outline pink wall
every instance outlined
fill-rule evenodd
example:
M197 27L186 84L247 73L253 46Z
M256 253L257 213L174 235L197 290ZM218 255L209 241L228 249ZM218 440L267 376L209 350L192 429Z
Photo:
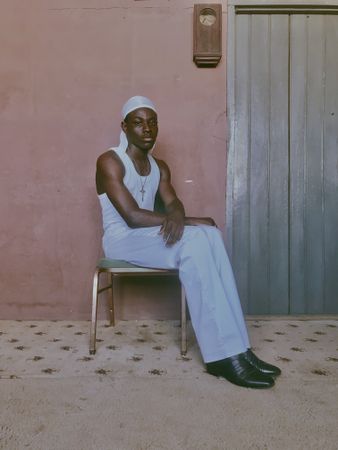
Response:
M0 128L1 150L0 204L1 226L0 235L1 257L1 318L64 318L89 319L91 278L96 259L101 255L101 217L94 187L95 162L98 155L118 141L121 106L129 96L139 94L149 96L158 106L160 131L155 155L167 161L172 170L173 182L190 215L210 215L216 219L220 227L224 227L226 158L225 69L226 1L223 1L223 58L217 69L197 69L192 60L192 17L194 0L29 0L2 0L0 22L1 48L0 71ZM158 284L157 288L149 290L149 286L123 284L120 317L142 316L171 317L175 315L178 298L177 285L170 283L169 290Z

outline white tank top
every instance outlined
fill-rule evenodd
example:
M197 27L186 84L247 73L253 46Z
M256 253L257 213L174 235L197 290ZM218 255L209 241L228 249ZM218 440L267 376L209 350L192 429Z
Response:
M156 193L158 189L160 178L160 170L154 158L148 153L148 159L150 163L150 172L148 176L142 176L138 174L131 159L125 151L117 148L112 148L111 150L115 151L123 163L125 170L125 174L123 180L124 184L135 200L140 208L153 211ZM98 195L102 209L103 223L103 227L105 232L109 229L110 232L118 232L129 227L109 199L106 193ZM142 198L142 186L144 191Z

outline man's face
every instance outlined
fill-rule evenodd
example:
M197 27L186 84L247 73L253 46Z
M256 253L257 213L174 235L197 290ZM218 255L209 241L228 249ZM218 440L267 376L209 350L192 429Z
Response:
M121 126L127 137L128 143L133 145L143 150L151 150L155 143L158 132L157 115L154 111L148 108L139 108L127 115Z

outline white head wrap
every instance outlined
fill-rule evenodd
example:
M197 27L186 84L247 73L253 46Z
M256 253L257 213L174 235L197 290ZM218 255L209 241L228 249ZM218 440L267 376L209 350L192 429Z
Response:
M157 113L154 105L152 101L146 97L140 96L133 96L123 105L122 110L122 115L123 121L129 113L137 109L142 108L148 108L152 110ZM118 148L122 150L126 151L127 147L128 147L128 143L126 135L123 130L121 130L120 137L120 142Z

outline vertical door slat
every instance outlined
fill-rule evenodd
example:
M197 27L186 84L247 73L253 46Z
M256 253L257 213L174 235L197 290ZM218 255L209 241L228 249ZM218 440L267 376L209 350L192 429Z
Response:
M234 139L233 189L232 234L232 261L240 297L244 310L248 311L248 285L249 263L249 201L248 178L248 154L250 147L249 137L250 133L250 106L249 102L250 90L250 60L249 45L251 37L250 28L251 17L243 15L237 18L235 35L236 43L235 70L236 70L235 85L235 103L236 103Z
M305 140L306 130L307 74L306 70L307 64L307 24L304 15L296 15L290 17L290 100L290 204L290 266L289 270L290 274L290 313L303 313L306 307L305 284L305 273L304 269L305 261L304 210L305 187L304 182L305 153Z
M337 273L338 249L338 87L337 83L338 77L338 58L337 54L338 44L338 16L325 16L325 23L326 37L325 41L326 47L325 57L326 75L324 123L324 142L325 146L324 159L324 196L325 240L324 245L325 265L325 278L324 282L325 296L325 313L338 313L338 277Z
M288 200L288 178L289 166L288 143L288 94L288 87L289 43L288 35L289 19L288 15L271 15L271 30L270 63L271 67L270 98L270 123L269 188L269 221L268 225L269 241L269 284L270 314L287 314L289 305L288 278L288 269L289 265L288 256L289 252L288 219L289 211Z
M306 195L304 199L305 207L305 220L306 257L305 261L306 283L306 308L304 312L319 313L323 312L323 286L324 278L323 273L324 269L323 246L323 191L322 166L323 142L322 138L323 130L323 76L324 72L323 61L324 54L323 37L323 15L311 15L304 18L308 23L307 68L307 96L305 150L306 154L306 171L305 175Z
M250 171L250 274L250 299L254 301L254 305L250 304L249 312L263 313L269 310L268 287L268 187L269 151L269 94L270 70L269 57L270 53L269 42L269 23L270 17L266 15L252 15L251 54L251 133L250 137L251 143L251 149L249 157Z

